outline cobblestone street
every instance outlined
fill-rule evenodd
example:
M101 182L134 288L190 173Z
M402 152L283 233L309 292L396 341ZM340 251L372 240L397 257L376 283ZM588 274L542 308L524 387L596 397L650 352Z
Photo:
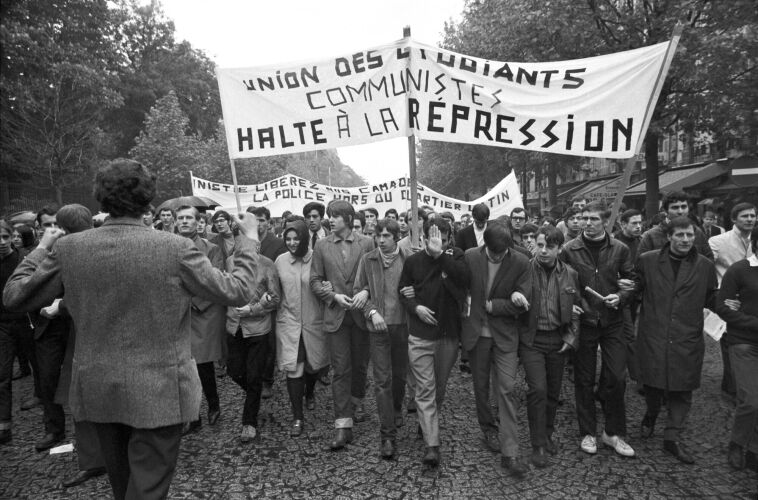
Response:
M367 400L368 420L354 427L355 441L341 452L327 451L331 433L331 388L317 384L317 408L306 413L306 432L299 438L289 438L290 411L284 380L277 380L273 399L263 401L258 438L245 446L238 440L243 392L227 377L219 380L223 415L215 427L204 425L200 431L183 439L178 466L169 498L239 499L244 498L681 498L756 498L758 479L754 471L733 472L725 461L734 408L720 397L721 362L717 344L708 339L701 390L695 392L685 440L696 458L696 465L683 465L662 451L662 415L654 437L643 441L639 435L639 423L644 412L644 401L630 387L627 391L628 442L636 449L637 459L623 459L606 448L593 457L580 452L572 384L564 378L563 405L559 408L556 441L561 450L546 469L534 469L522 481L511 478L500 466L500 457L484 449L475 417L471 377L455 368L451 377L446 404L441 417L442 465L437 471L423 470L420 461L424 444L416 435L415 415L407 415L398 437L397 459L388 462L378 458L379 432L372 390ZM111 498L111 491L105 475L66 491L59 486L61 480L77 471L76 453L53 455L35 453L34 442L42 437L42 408L20 412L20 402L31 395L31 376L14 383L14 439L9 445L0 447L0 499ZM530 453L522 372L519 386L521 453ZM72 423L68 418L68 436L73 436Z

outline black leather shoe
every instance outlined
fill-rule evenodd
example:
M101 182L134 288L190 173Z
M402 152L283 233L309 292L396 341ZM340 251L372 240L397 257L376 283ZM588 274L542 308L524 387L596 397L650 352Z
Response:
M341 428L336 430L335 438L330 444L331 450L335 451L344 448L346 444L352 443L353 436L351 428Z
M531 461L535 466L539 468L545 468L548 464L548 458L544 447L534 447L533 452L531 456Z
M383 459L392 459L395 453L395 445L393 441L389 439L386 439L382 441L380 450L380 454Z
M523 478L529 470L529 466L522 462L519 457L507 457L503 456L501 460L501 466L504 468L512 475L519 478Z
M215 425L217 422L221 414L220 409L213 409L208 411L208 421L209 425Z
M546 439L545 450L548 454L555 456L558 452L558 448L556 444L555 444L550 436L549 435Z
M11 429L4 429L0 430L0 444L4 444L10 442L12 439L12 433Z
M663 445L663 450L673 455L677 459L683 463L688 464L694 464L695 460L694 459L684 445L675 441L669 440L664 440Z
M418 424L417 427L417 437L419 438L423 438L423 430L420 424Z
M728 457L728 461L731 466L736 470L741 470L745 468L745 456L743 448L739 445L733 442L729 443Z
M303 432L303 428L304 424L303 420L297 419L292 422L290 429L290 436L293 437L299 437Z
M654 417L646 413L640 425L640 436L643 438L647 438L652 437L654 433L654 429L656 421L656 417Z
M202 424L200 419L191 422L187 422L183 424L182 433L183 436L196 432L201 428Z
M311 411L315 409L315 398L312 396L309 397L307 395L305 401L306 405L306 408Z
M51 433L47 433L42 440L35 444L35 448L38 452L42 452L54 447L64 439L64 433L57 434Z
M431 446L427 447L426 451L422 459L423 464L429 467L436 467L440 464L441 457L438 446Z
M86 470L81 470L73 476L63 481L61 484L64 488L68 488L80 485L81 484L92 478L100 476L106 473L106 469L104 467L95 468Z
M496 453L500 451L500 446L499 437L496 431L485 432L483 438L484 443L489 450Z

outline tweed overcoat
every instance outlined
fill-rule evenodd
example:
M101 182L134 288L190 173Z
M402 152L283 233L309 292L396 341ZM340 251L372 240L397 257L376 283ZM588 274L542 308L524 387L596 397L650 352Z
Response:
M193 296L228 305L242 306L249 301L251 290L245 285L254 280L258 256L258 243L243 237L235 250L235 269L230 275L216 269L189 239L148 228L136 219L118 218L109 220L99 228L65 236L56 242L52 252L35 248L8 280L3 295L4 304L15 310L38 310L65 292L66 304L77 330L70 394L70 406L76 420L106 423L121 423L137 428L154 428L182 423L196 418L200 408L201 390L196 365L191 356L190 323L190 303Z

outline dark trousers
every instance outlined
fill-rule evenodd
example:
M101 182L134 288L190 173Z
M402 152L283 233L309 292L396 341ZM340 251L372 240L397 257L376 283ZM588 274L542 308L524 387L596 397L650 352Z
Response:
M402 415L402 405L405 394L406 374L408 367L408 350L407 329L406 325L388 325L388 332L370 332L370 351L373 369L375 394L380 423L380 432L381 438L394 440L396 436L395 416Z
M266 335L244 338L240 329L234 336L227 335L228 356L227 365L227 371L231 377L246 393L243 409L242 420L242 425L250 425L257 428L257 419L259 411L263 384L263 373L268 347L268 340Z
M96 427L92 422L80 421L74 421L74 425L76 444L77 459L80 470L90 470L106 466L101 454L100 444L97 433Z
M724 335L720 340L720 345L723 369L723 372L721 386L721 390L727 394L735 396L737 391L735 378L731 364L730 359L729 346Z
M627 365L629 376L633 381L639 381L639 366L635 351L636 332L635 329L636 311L631 309L636 306L632 304L623 308L624 328L624 335L627 342Z
M45 432L60 435L65 434L65 417L62 405L56 404L54 400L60 377L61 369L66 350L70 326L68 321L57 320L50 323L46 329L35 341L35 352L39 373L39 381L40 395L43 405Z
M490 392L490 379L494 349L493 341L491 337L478 337L476 345L467 353L473 381L477 419L482 432L486 434L490 432L498 433L498 428L490 406L489 398Z
M583 325L575 358L575 395L580 435L596 435L596 410L594 392L598 344L601 349L602 361L601 378L602 384L598 390L600 399L604 401L605 431L608 435L626 436L626 421L624 397L626 384L626 356L627 342L624 336L623 321L619 323L602 327Z
M346 313L343 321L338 330L327 334L329 348L333 371L332 386L335 419L352 419L354 407L353 399L364 399L366 391L366 379L370 350L370 342L368 333L360 328L354 321L350 313ZM343 425L351 428L352 424L343 423Z
M523 345L519 346L519 354L525 373L528 386L527 397L527 412L529 424L532 447L546 447L547 438L553 435L555 418L559 400L566 357L558 352L563 347L563 341L559 330L537 332L532 346Z
M731 441L757 454L758 451L758 346L750 344L737 344L729 346L729 355L732 363L732 367L737 389L737 403L731 437Z
M214 410L219 410L220 408L219 396L218 396L214 364L213 362L206 362L197 364L198 373L200 380L203 392L205 396L209 411Z
M665 396L668 411L666 423L664 431L664 440L675 441L680 441L681 432L684 430L685 422L690 410L692 402L692 391L670 391L645 385L646 414L655 418L659 413Z
M166 499L177 462L181 434L182 424L168 426L151 429L140 429L118 423L93 423L99 439L101 451L116 500L129 499L141 500L154 499Z
M21 336L32 340L33 333L27 319L15 321L4 321L0 322L0 429L10 428L12 409L12 379L14 358L17 352L25 346L27 354L31 359L34 356L28 352L29 342L25 344L21 341ZM35 372L35 382L38 377Z
M273 385L276 362L276 334L275 330L276 322L275 313L272 313L272 330L267 334L268 348L264 364L263 379L264 384L269 386Z

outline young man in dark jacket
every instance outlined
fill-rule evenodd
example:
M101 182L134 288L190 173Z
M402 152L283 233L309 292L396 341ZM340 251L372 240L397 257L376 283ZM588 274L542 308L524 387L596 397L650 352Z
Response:
M401 293L401 301L409 313L409 331L408 346L409 366L416 382L415 397L419 421L427 447L422 461L429 466L437 466L440 460L439 413L444 396L447 379L457 357L461 320L461 306L465 299L464 293L468 283L463 253L458 247L448 248L452 230L447 221L440 218L425 221L423 229L425 248L409 257L405 262L400 279L399 290L409 286L413 288L413 297L407 297Z
M633 278L633 265L628 247L607 235L606 228L609 212L603 203L593 202L583 208L582 216L585 226L582 235L567 243L561 253L561 258L578 272L582 298L581 335L575 359L575 394L580 433L584 436L580 448L588 454L597 454L595 397L594 393L597 351L599 344L602 352L602 385L599 389L599 397L604 401L605 427L602 437L603 443L612 448L620 455L629 457L634 456L634 451L623 439L626 433L626 418L624 401L626 369L626 341L624 337L622 308L630 297L631 290L619 287L618 278L629 280Z
M641 425L641 436L650 437L665 395L668 413L664 434L663 449L685 464L694 463L694 459L681 440L681 433L692 402L692 391L699 387L705 348L703 337L703 307L713 309L717 286L716 271L713 263L698 253L694 246L695 226L688 217L676 217L669 222L667 230L669 242L660 250L647 252L639 257L636 270L635 287L642 300L636 349L640 365L640 378L645 387L646 413Z

